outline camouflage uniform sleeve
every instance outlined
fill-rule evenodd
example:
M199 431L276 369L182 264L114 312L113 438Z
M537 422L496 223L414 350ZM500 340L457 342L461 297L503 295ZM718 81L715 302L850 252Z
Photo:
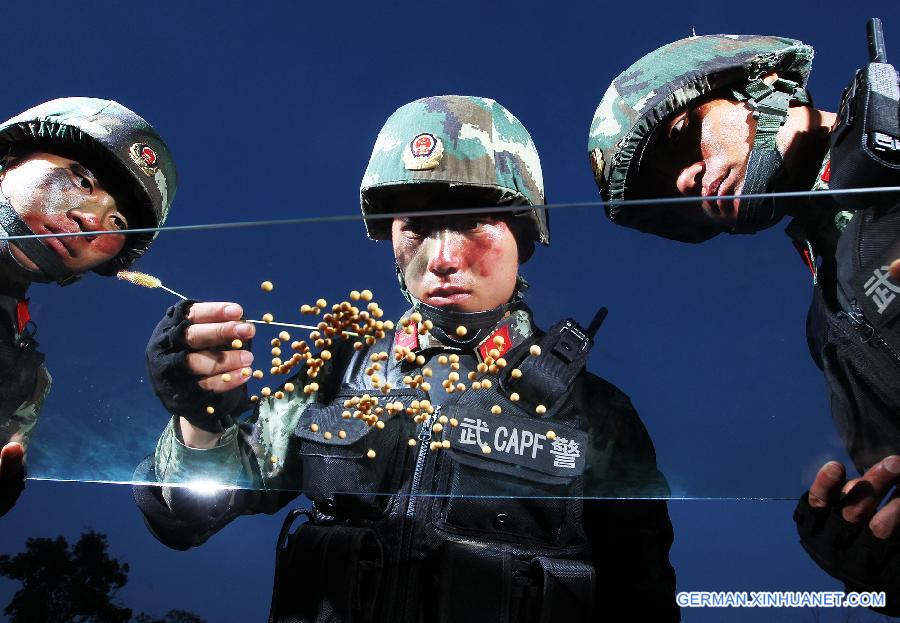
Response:
M272 397L262 399L251 417L226 429L216 446L209 449L190 448L184 444L173 416L159 440L155 453L139 466L135 478L135 483L160 483L152 485L139 484L134 487L135 499L152 533L165 544L179 550L201 544L239 515L257 513L275 513L297 496L300 479L299 462L286 460L292 451L291 442L298 420L309 404L319 397L315 394L307 396L301 393L279 400ZM211 493L202 493L187 484L210 483L227 487Z
M665 499L620 499L669 496L668 484L656 465L655 451L647 431L627 396L611 384L593 375L586 375L585 394L590 423L585 496L605 499L584 499L584 520L597 576L595 611L612 620L680 621L680 612L675 601L675 572L669 560L669 553L674 537Z
M42 363L37 374L37 378L34 391L31 397L22 403L12 414L8 422L4 427L2 438L3 443L10 441L20 441L27 449L33 430L37 423L39 416L50 390L52 379L46 367Z
M19 442L27 449L32 432L36 424L45 401L49 393L52 380L45 366L41 364L37 370L34 390L7 418L0 418L0 446L12 441ZM0 486L0 517L5 516L15 505L25 486L25 481L27 474L27 466L16 475L11 477Z

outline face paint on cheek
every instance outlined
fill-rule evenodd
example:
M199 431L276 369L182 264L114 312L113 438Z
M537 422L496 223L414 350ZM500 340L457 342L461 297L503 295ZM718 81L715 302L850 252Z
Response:
M19 216L33 232L41 229L44 221L43 215L32 212L27 212Z
M115 256L123 249L125 241L125 236L120 234L116 235L98 235L90 244L91 249L97 253L106 256L110 259Z
M68 172L61 168L54 168L47 172L33 190L32 197L38 201L43 213L48 214L63 214L73 207L75 207L74 198L71 194L72 190L72 183Z
M420 298L425 295L422 283L428 270L429 262L429 250L430 246L434 241L430 239L426 239L419 242L411 252L407 255L405 265L401 264L408 289L413 296Z
M422 240L413 240L401 234L395 237L393 248L396 263L409 289L413 291L417 282L416 275L416 270L413 264L416 260L417 256L417 250L421 248L422 244ZM417 273L421 276L421 270Z
M482 240L470 247L467 254L467 258L469 265L477 267L478 275L484 278L490 278L495 272L500 264L504 259L504 254L503 249L496 243L499 241L495 240Z
M490 278L495 274L502 271L513 261L518 262L518 248L513 235L506 225L502 224L491 228L487 233L472 240L466 251L466 255L469 265L476 267L479 275L484 278Z
M75 206L74 199L70 193L71 181L63 177L67 174L59 169L53 169L46 172L37 179L31 180L26 184L17 185L13 194L9 196L10 203L19 215L29 226L34 231L43 229L44 224L60 219L67 219L66 212Z

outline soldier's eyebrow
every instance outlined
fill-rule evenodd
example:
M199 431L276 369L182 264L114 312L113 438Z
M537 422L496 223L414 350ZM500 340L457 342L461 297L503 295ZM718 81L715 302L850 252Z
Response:
M399 217L402 227L410 229L421 230L425 229L431 226L431 220L420 217Z
M688 118L689 108L683 108L666 118L660 125L660 132L666 140L665 143L668 145L672 130L679 120Z
M83 176L87 178L96 185L99 185L99 182L93 172L89 169L77 161L73 161L69 168L74 172L79 175Z

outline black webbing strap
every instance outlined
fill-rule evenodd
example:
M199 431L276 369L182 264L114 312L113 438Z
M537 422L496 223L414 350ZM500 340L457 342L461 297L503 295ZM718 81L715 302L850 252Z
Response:
M879 93L872 92L866 115L866 133L879 132L895 139L900 138L900 113L898 113L898 101Z
M758 78L733 92L739 101L744 101L752 110L756 123L752 148L748 158L742 194L760 194L772 189L773 181L783 172L784 165L782 156L778 150L776 139L779 130L786 120L791 102L809 103L809 96L805 89L793 81L779 78L771 85ZM754 233L778 220L775 202L772 198L741 199L737 222L732 229L732 233Z
M38 238L27 238L7 242L21 250L31 261L35 263L44 275L48 278L61 283L65 282L70 278L70 273L60 258L43 244ZM0 238L5 238L9 236L31 236L36 235L21 218L11 205L5 196L0 191Z
M761 149L753 148L749 154L742 194L759 194L769 191L772 180L778 176L784 167L783 156L775 149ZM753 233L776 221L777 215L774 199L770 198L765 199L753 198L751 199L742 199L737 222L733 228L734 233Z
M284 577L289 571L290 560L285 546L292 527L298 517L306 516L307 520L311 519L311 513L308 509L295 508L290 511L284 521L277 540L272 601L271 599L269 622L278 621L278 613L281 607L279 597L283 590Z

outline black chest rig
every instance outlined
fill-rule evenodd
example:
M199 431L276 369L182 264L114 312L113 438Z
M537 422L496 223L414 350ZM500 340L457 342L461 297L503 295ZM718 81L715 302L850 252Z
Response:
M900 285L889 278L888 266L900 253L900 204L875 206L852 213L840 211L843 206L831 198L814 200L810 216L792 222L788 230L811 270L816 287L807 319L807 338L812 356L824 373L829 388L832 416L849 454L861 473L887 455L900 452L900 425L895 414L900 413ZM832 161L827 158L814 188L828 188ZM821 262L815 263L816 255L821 255Z
M871 209L858 212L843 231L836 248L833 301L829 301L829 293L818 287L810 315L810 331L817 333L822 365L830 388L833 417L850 455L858 469L863 471L886 456L900 452L900 422L896 416L900 411L900 285L889 278L888 268L892 260L900 257L900 204L891 209Z
M582 518L583 475L588 447L588 423L581 379L593 337L569 319L503 354L509 364L497 375L478 375L492 380L491 388L456 392L418 424L404 412L385 418L382 430L346 415L348 399L366 394L408 409L427 396L402 384L403 377L422 373L416 363L395 362L391 338L348 356L344 375L331 391L328 403L308 406L295 432L297 450L291 460L300 462L303 492L315 503L311 511L295 511L286 522L280 538L272 621L511 621L588 620L593 596L594 574ZM373 389L365 368L371 365L371 354L385 351L391 354L382 376L394 387L387 395ZM435 357L426 365L434 370L434 384L446 373ZM291 524L301 513L309 519L290 535ZM528 355L532 344L540 345L541 356ZM521 377L513 378L512 369L521 369ZM538 404L547 410L538 416Z

